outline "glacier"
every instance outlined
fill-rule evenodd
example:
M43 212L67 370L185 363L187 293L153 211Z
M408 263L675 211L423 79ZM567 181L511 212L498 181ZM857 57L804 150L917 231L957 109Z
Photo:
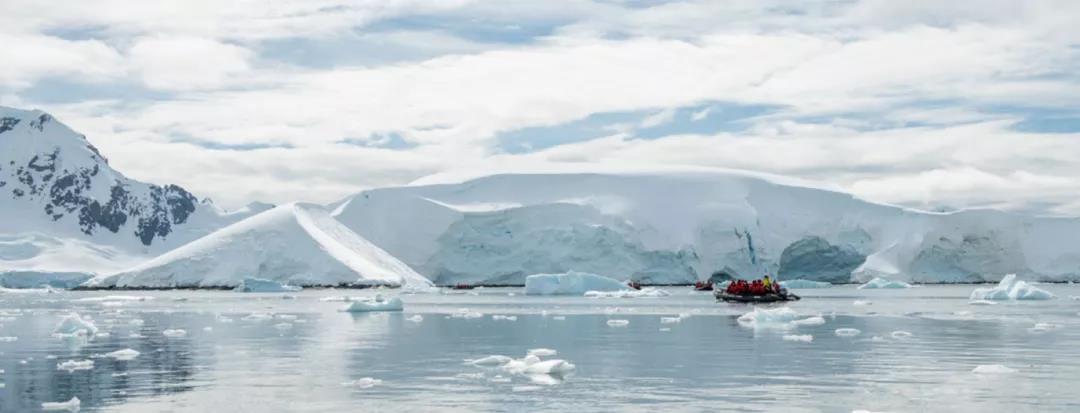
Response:
M98 288L121 287L175 288L179 287L236 288L246 279L255 278L275 283L296 286L399 286L425 288L431 286L429 281L389 254L351 231L331 217L327 211L318 205L295 203L280 206L248 218L120 273L98 277L88 282L88 286Z
M562 274L534 274L525 278L525 295L583 295L590 292L616 292L630 289L625 283L611 278L594 274L570 271Z
M439 284L523 284L528 274L580 271L617 279L662 284L738 278L757 278L766 273L789 279L836 283L864 282L878 277L907 282L995 282L1006 274L1017 273L1033 279L1055 281L1080 279L1080 253L1070 246L1080 242L1080 219L1041 217L991 210L967 210L939 213L868 202L837 189L778 176L712 168L677 168L634 170L581 166L576 171L507 173L462 179L452 176L426 178L407 186L367 190L330 205L336 219Z

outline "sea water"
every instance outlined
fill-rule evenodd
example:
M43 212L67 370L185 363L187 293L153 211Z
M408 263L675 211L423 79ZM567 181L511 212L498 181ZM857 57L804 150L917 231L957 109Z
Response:
M710 294L669 287L670 296L642 298L532 297L513 287L403 296L404 313L342 313L344 296L393 296L396 291L317 290L280 294L255 294L209 291L0 293L0 412L41 411L41 403L80 399L83 412L229 411L234 412L447 411L615 411L638 412L674 411L893 412L1071 412L1080 411L1080 302L1080 288L1061 284L1040 286L1058 295L1056 300L972 305L967 298L974 286L926 286L897 290L858 290L851 286L799 291L804 300L786 305L757 307L759 312L776 312L751 324L738 321L755 307L715 302ZM495 354L521 360L530 349L543 348L544 360L562 359L576 366L570 374L522 375L494 365L477 366L469 361ZM94 337L53 335L58 322L75 312L99 329ZM129 348L139 354L133 358L119 359L105 354ZM89 359L93 367L66 371L57 365L84 367ZM816 317L824 321L791 322Z

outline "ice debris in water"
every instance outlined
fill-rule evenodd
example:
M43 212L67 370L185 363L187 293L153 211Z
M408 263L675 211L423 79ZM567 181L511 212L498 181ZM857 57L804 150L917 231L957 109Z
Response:
M187 332L182 329L167 329L162 332L163 336L171 338L178 338L186 336Z
M373 387L382 383L382 380L369 377L366 377L342 383L343 386L348 387L360 389L365 389Z
M40 404L43 411L59 411L78 412L81 407L81 401L76 397L71 397L73 398L65 402L46 402Z
M613 319L607 321L607 325L613 327L624 327L629 325L629 320L621 319Z
M982 306L987 305L996 305L997 303L993 301L985 300L972 300L967 304L972 305L978 305Z
M651 287L647 287L639 290L626 289L615 291L586 291L584 294L585 297L596 298L631 298L654 297L666 297L671 295L668 291Z
M750 312L744 314L737 319L738 324L744 327L758 329L789 329L801 326L808 326L821 325L825 323L825 319L819 316L805 317L788 307L779 307L777 308L755 308Z
M971 293L970 300L1047 300L1056 297L1048 291L1033 286L1025 281L1017 280L1015 274L1009 274L1002 279L997 286L986 288L977 288Z
M424 319L422 315L416 314L405 319L411 322L418 323L422 322Z
M993 364L991 365L980 365L976 367L972 370L973 373L982 374L1004 374L1015 373L1016 370L1003 365L997 364Z
M661 324L672 324L679 323L683 320L682 319L681 317L661 317L660 320Z
M536 274L527 276L525 283L525 295L581 295L591 291L611 292L630 289L626 283L607 277L594 274L571 271L563 274Z
M244 278L234 290L238 292L270 293L287 292L293 292L302 290L302 287L288 285L270 280L258 278Z
M783 341L802 342L806 342L808 343L813 341L813 336L808 334L806 335L783 335Z
M830 288L833 284L826 282L815 281L800 279L796 279L792 280L780 281L780 285L785 288L792 289L807 289L826 288Z
M504 371L513 374L529 376L533 378L542 376L532 381L542 384L558 384L560 379L553 377L541 377L545 376L555 376L560 377L575 370L576 366L570 362L562 359L542 360L541 354L556 355L557 351L550 349L532 349L523 359L514 359L508 356L494 355L471 361L471 364L479 366L497 367Z
M842 337L853 337L858 335L862 332L860 330L853 328L840 328L835 330L835 335Z
M517 320L517 316L496 315L492 315L492 319L495 320L515 321Z
M98 332L98 328L90 321L81 317L78 313L73 312L67 316L58 324L54 330L54 334L64 336L92 336Z
M1041 333L1056 329L1058 325L1050 323L1037 323L1032 327L1027 330L1032 333Z
M559 315L555 316L552 316L551 319L557 321L562 321L566 320L566 317L564 316Z
M547 357L557 355L557 351L553 349L543 348L538 348L536 349L532 349L528 350L527 355L531 355L539 357Z
M911 288L912 285L902 281L896 280L891 280L879 277L877 277L858 287L858 289L892 289Z
M57 364L57 370L64 371L71 373L75 371L82 370L89 370L94 368L94 362L91 360L69 360L64 362Z
M128 348L124 349L115 351L105 354L105 356L118 360L132 360L139 356L141 353L133 349Z
M275 329L279 330L280 331L284 331L289 330L293 328L293 324L284 322L282 323L276 324L274 325Z
M380 295L376 295L375 297L370 299L353 301L350 305L343 309L343 311L350 312L392 312L403 311L403 303L401 299L397 297L386 299Z
M894 331L891 333L891 337L895 339L902 340L907 339L912 337L914 335L911 333L906 331L898 330L899 331Z
M14 336L0 336L0 342L14 342L18 340L18 337Z
M872 305L872 302L867 300L857 300L853 302L854 307L855 306L867 306Z
M503 365L513 360L510 357L501 355L492 355L485 357L470 361L471 364L483 366L499 365Z

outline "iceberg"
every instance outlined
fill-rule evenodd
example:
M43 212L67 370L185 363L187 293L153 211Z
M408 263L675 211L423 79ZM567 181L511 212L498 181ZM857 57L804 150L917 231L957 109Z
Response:
M403 311L403 303L400 298L394 297L387 300L380 295L377 295L373 298L365 300L352 301L349 306L345 307L342 311L355 313L370 312L396 312Z
M65 402L46 402L40 404L43 411L59 411L78 412L81 407L81 401L76 397L71 397L73 398Z
M738 324L744 327L756 329L790 329L801 326L811 326L824 324L825 320L821 316L805 317L788 307L769 308L756 308L752 311L744 314L737 319Z
M975 289L971 294L969 299L973 302L987 300L1047 300L1055 297L1052 293L1031 285L1025 281L1017 280L1015 274L1008 274L995 287L981 288Z
M89 370L94 368L94 361L90 360L84 360L80 361L76 360L70 360L57 364L57 370L64 371L71 373L75 371L84 370Z
M342 386L354 388L359 389L365 389L373 387L381 384L383 380L369 377L365 377L359 379L346 382L342 382Z
M244 278L234 290L238 292L270 293L289 292L294 292L302 290L302 287L288 285L270 280L258 278Z
M525 295L583 295L587 292L615 292L629 289L626 283L611 278L589 273L571 271L563 274L534 274L525 278Z
M974 368L971 372L978 374L1008 374L1015 373L1017 370L1008 367L1003 365L997 364L993 364L991 365L980 365Z
M793 280L780 281L780 286L790 289L807 289L828 288L832 287L832 284L828 282L806 280L804 279L795 279Z
M78 313L72 313L67 316L58 324L54 330L54 334L65 336L75 336L79 335L84 336L90 336L94 335L98 332L98 328L90 321L81 317Z
M876 277L868 282L859 286L858 289L896 289L911 288L912 285L903 281L895 280L891 280L879 277Z

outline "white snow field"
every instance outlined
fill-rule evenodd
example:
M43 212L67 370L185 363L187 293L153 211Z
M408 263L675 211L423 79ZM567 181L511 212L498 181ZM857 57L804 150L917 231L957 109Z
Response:
M685 283L707 279L718 270L744 278L757 278L766 271L782 278L844 283L881 277L908 282L991 282L1010 272L1041 280L1080 279L1080 254L1072 246L1080 244L1080 219L1034 217L991 210L970 210L947 213L933 213L868 202L827 187L781 177L737 171L700 168L636 170L576 166L578 173L530 172L486 176L464 181L448 176L428 177L409 186L366 190L332 205L335 218L439 284L468 283L523 284L527 275L579 271L624 280L634 279L646 283Z
M256 278L276 283L298 286L337 286L380 285L425 288L430 286L430 282L403 263L340 224L318 205L294 203L280 206L236 223L121 273L95 278L87 284L98 287L225 287L236 288L245 278Z
M630 289L626 283L615 279L594 274L572 271L561 274L535 274L525 277L525 295L583 295L589 292L616 292Z
M1022 280L1018 280L1015 274L1008 274L994 287L990 287L976 288L971 294L969 299L973 301L986 300L1045 300L1055 298L1054 294L1034 286Z

